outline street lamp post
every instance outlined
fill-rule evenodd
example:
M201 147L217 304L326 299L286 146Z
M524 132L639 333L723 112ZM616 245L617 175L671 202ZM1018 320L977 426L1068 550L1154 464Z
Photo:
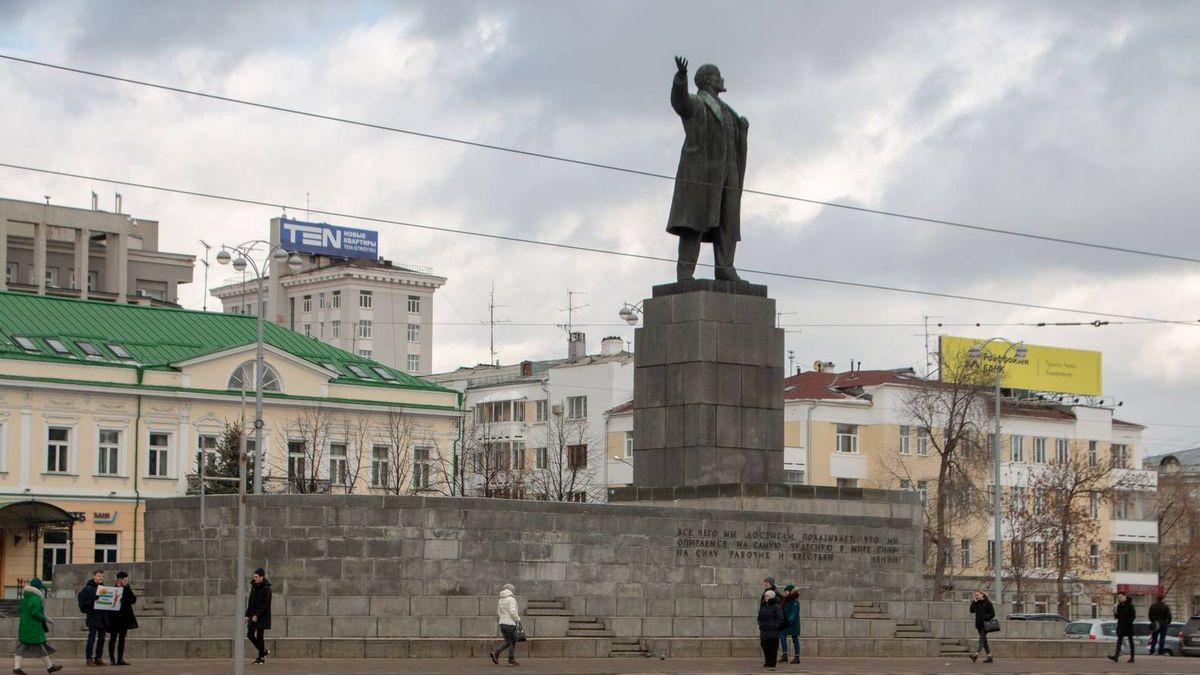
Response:
M264 280L262 272L250 255L258 244L265 244L270 252L270 257L277 260L287 259L288 266L294 271L300 268L303 263L299 256L262 240L253 240L237 246L223 246L217 257L219 264L231 264L239 272L244 271L248 264L258 276L257 305L256 309L257 323L255 385L256 400L255 417L255 467L254 486L255 494L262 494L262 431L264 366L263 289ZM247 459L245 432L243 427L240 441L238 491L238 524L237 528L236 595L233 609L234 631L233 657L234 675L241 675L245 672L244 653L245 644L241 636L243 622L239 604L246 595L246 497ZM231 257L230 250L238 254L236 259ZM242 389L245 384L243 370Z
M993 562L994 574L994 600L1003 607L1002 588L1002 538L1001 515L1002 504L1001 489L1001 386L1005 360L1011 351L1018 360L1026 358L1027 350L1023 343L1019 341L1015 343L1002 338L992 338L980 344L974 345L969 350L970 359L977 361L982 358L989 345L995 342L1008 344L1007 348L995 358L994 415L993 451L993 509L994 531Z

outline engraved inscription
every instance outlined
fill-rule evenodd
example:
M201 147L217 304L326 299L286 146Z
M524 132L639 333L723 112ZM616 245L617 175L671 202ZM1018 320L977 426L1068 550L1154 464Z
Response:
M769 562L798 563L812 562L826 564L855 563L876 566L894 566L902 564L905 547L898 537L886 537L819 531L813 526L799 526L772 528L755 525L748 529L676 528L675 539L675 558L677 562L720 562L745 565Z

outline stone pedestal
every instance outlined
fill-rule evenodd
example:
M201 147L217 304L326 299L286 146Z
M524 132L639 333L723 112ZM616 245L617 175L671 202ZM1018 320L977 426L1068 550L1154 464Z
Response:
M636 331L635 363L634 486L642 488L778 482L782 480L784 411L783 394L784 331L776 327L775 300L768 298L766 286L737 282L695 280L655 286L652 298L643 301L644 326Z

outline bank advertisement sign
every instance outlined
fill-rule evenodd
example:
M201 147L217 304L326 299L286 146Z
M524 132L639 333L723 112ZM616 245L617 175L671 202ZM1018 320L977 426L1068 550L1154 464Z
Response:
M375 231L337 226L326 223L317 223L286 219L280 219L279 241L281 246L289 251L346 258L359 258L378 259L378 233Z
M1008 342L996 341L984 347L980 357L987 366L1003 365L1002 386L1015 389L1094 396L1102 395L1101 352L1025 344L1027 353L1024 359L1017 359ZM970 351L973 346L985 344L986 340L948 336L941 336L939 340L940 363L944 364L943 372L957 372L962 362L970 357Z

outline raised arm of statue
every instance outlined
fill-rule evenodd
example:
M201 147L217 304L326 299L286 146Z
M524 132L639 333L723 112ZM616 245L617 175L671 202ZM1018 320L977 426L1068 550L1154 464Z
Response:
M688 60L678 56L674 58L678 69L674 75L671 93L671 103L676 112L682 117L686 118L690 116L693 108L688 91L687 74Z

